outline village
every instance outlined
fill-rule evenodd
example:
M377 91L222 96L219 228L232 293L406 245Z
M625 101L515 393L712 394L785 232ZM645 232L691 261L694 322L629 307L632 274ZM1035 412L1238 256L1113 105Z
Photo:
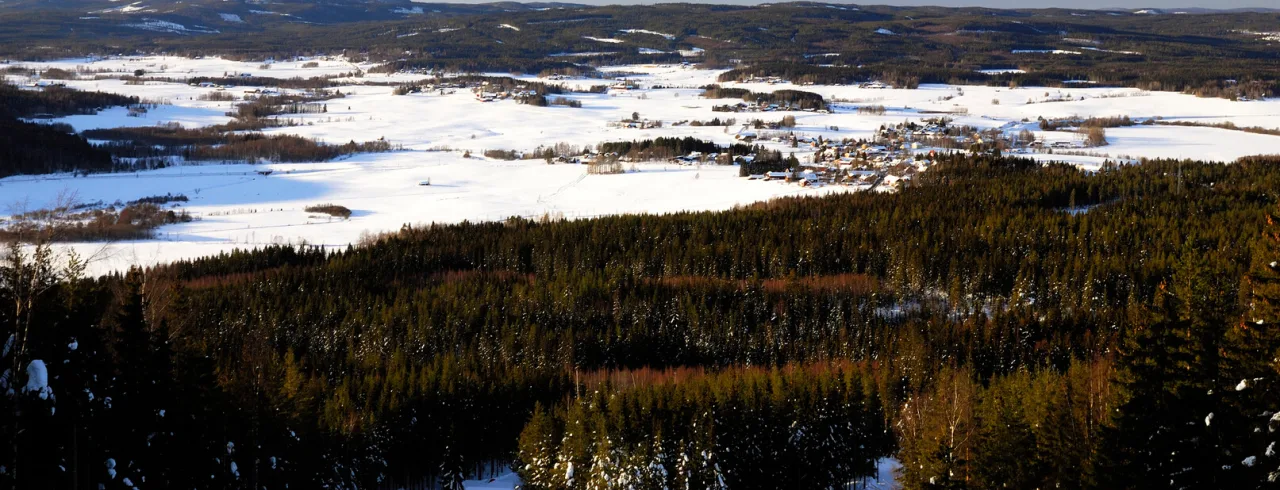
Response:
M736 136L739 140L750 143L762 143L807 155L789 168L744 174L748 180L775 181L809 187L836 185L861 190L889 191L908 184L916 174L926 171L936 163L939 155L953 152L1026 155L1035 154L1051 154L1055 150L1080 150L1087 147L1082 137L1072 141L1054 141L1047 144L1025 129L1016 132L993 128L984 130L969 126L956 126L946 116L920 121L881 126L870 139L829 138L802 135L792 131L782 132L776 130L761 134L748 130L748 124ZM691 165L717 160L717 155L692 154L671 159L673 163ZM730 160L736 164L750 164L755 155L746 155Z

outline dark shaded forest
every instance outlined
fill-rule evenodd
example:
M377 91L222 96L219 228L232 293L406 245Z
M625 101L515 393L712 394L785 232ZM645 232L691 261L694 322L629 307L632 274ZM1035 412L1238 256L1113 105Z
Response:
M49 125L24 122L17 118L48 117L95 113L99 110L113 106L139 104L138 98L100 92L87 92L57 87L51 87L40 90L25 90L0 80L0 178L18 174L37 174L76 171L107 171L116 168L109 152L95 148L66 125Z
M93 114L106 107L131 105L140 103L139 98L103 92L89 92L61 87L46 87L39 90L25 90L5 81L0 81L0 119L29 118L38 115L45 115L49 117L83 114Z
M114 169L111 154L93 146L74 132L71 128L24 122L14 119L0 118L0 178L18 174L41 174L76 171L108 171Z
M94 129L78 135L70 125L25 122L18 118L44 118L77 114L91 114L112 106L139 106L139 98L56 87L27 90L0 82L0 177L65 172L85 173L159 168L169 165L173 156L191 160L253 162L301 162L324 161L359 152L386 152L398 148L385 140L329 144L293 135L265 135L257 131L270 127L286 126L292 123L273 116L304 113L323 113L328 109L323 101L342 96L341 92L315 91L305 96L263 96L237 104L230 123L195 129L184 128L175 124L138 127ZM86 138L104 141L97 144L89 143Z
M511 465L531 488L595 488L626 481L638 488L843 488L873 474L876 459L893 455L904 464L899 480L905 488L1146 488L1171 482L1182 488L1262 487L1279 465L1271 420L1280 402L1277 371L1280 238L1280 167L1274 158L1247 159L1229 165L1162 160L1087 173L1072 167L1001 158L952 156L898 193L783 199L728 211L539 222L524 220L406 228L342 251L274 246L97 278L82 277L80 264L46 248L10 249L0 271L0 336L7 339L3 435L4 486L12 488L122 488L130 483L173 488L397 488L428 483L450 488L475 471Z

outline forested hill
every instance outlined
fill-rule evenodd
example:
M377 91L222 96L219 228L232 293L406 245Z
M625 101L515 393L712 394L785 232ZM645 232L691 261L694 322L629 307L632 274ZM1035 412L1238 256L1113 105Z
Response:
M283 59L301 55L338 55L385 64L380 70L443 69L470 71L580 72L602 64L694 62L712 67L744 69L740 74L787 76L795 81L821 83L878 80L900 86L938 82L1059 86L1070 81L1192 92L1213 96L1236 89L1251 98L1280 92L1280 61L1274 48L1279 12L1132 12L1071 9L1007 9L865 6L800 2L750 6L679 4L597 7L563 4L422 4L405 1L273 2L269 9L252 2L146 0L122 5L103 2L19 2L0 4L0 24L13 27L0 32L0 57L27 60L138 54L216 55L248 60Z
M638 488L843 488L873 473L875 459L894 455L904 464L899 480L905 488L1146 488L1156 481L1182 488L1258 487L1280 466L1268 420L1280 405L1276 364L1280 246L1280 163L1271 157L1223 164L1164 161L1090 172L1025 160L954 156L900 192L780 200L729 211L540 222L524 220L409 228L339 253L276 246L96 279L56 274L63 258L10 251L0 278L5 396L0 478L8 488L41 488L397 488L430 483L453 489L465 474L510 464L531 488L601 488L629 483Z

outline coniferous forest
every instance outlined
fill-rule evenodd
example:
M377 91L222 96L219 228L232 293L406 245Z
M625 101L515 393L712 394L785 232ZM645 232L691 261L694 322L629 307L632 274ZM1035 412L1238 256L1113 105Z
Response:
M339 252L279 246L101 277L84 277L82 261L43 245L10 246L0 269L3 413L0 478L4 488L453 488L482 471L512 467L529 489L666 488L851 488L875 473L877 459L894 456L903 464L897 480L905 489L1076 488L1268 488L1279 475L1280 350L1280 159L1259 157L1228 164L1162 160L1089 172L1014 158L953 155L897 193L783 199L720 212L408 227Z

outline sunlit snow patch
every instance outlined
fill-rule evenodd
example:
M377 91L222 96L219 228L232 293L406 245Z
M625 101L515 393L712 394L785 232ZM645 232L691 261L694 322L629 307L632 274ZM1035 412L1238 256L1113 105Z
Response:
M619 31L620 32L631 34L648 34L663 37L669 40L674 40L675 36L670 34L654 31L642 29L624 29Z

